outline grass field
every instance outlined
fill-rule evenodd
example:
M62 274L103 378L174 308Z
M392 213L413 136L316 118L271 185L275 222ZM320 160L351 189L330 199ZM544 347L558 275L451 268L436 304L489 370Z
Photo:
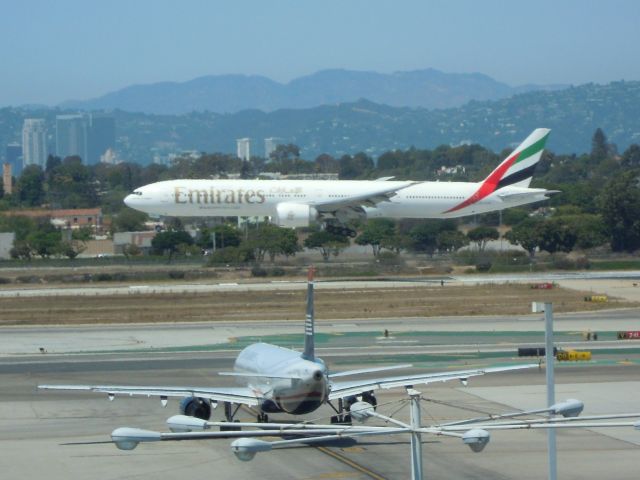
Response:
M137 294L114 296L77 297L69 296L22 298L5 298L0 301L0 325L94 324L103 323L223 321L244 320L299 320L304 317L306 292L299 290L279 290L263 292L223 292L200 294ZM527 285L509 284L469 286L437 286L426 284L420 287L363 289L355 288L325 289L317 290L315 308L317 319L339 319L442 316L493 314L498 315L518 315L530 313L531 301L552 301L556 312L596 310L608 308L636 307L640 304L611 298L607 303L584 302L584 297L595 293L558 288L542 291L532 289Z

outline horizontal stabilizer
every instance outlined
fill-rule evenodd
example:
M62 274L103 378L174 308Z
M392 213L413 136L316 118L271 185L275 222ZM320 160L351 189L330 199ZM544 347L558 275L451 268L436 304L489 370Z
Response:
M516 191L508 191L501 193L496 194L500 199L504 201L516 200L520 201L524 198L532 197L531 198L547 196L562 192L558 190L548 190L540 189L536 190L532 189L527 189L527 191L518 192Z

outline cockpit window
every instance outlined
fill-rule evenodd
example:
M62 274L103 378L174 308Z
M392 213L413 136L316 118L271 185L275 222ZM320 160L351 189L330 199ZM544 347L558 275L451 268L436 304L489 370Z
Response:
M136 190L132 192L132 194L140 196L142 196L142 191L138 190Z

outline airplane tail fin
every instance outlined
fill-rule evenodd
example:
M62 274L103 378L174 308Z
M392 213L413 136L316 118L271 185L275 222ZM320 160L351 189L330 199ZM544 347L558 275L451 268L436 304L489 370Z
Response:
M508 186L528 187L530 183L536 166L540 160L550 129L538 128L529 135L487 178L480 182L479 187L475 193L462 202L443 213L452 213L474 204L501 188Z
M492 192L506 186L528 187L531 181L535 168L539 162L543 152L550 130L546 128L537 128L481 183L493 186Z
M305 333L304 348L302 356L305 360L314 361L315 358L314 339L314 279L315 267L309 267L308 275L307 306L305 324Z

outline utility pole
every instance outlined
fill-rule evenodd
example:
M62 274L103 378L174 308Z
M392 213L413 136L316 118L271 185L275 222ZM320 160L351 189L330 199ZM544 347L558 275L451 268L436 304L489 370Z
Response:
M411 437L411 454L412 480L422 480L423 476L422 459L422 453L421 434L417 432L421 427L420 397L421 393L418 391L411 388L406 390L410 397L410 415Z

